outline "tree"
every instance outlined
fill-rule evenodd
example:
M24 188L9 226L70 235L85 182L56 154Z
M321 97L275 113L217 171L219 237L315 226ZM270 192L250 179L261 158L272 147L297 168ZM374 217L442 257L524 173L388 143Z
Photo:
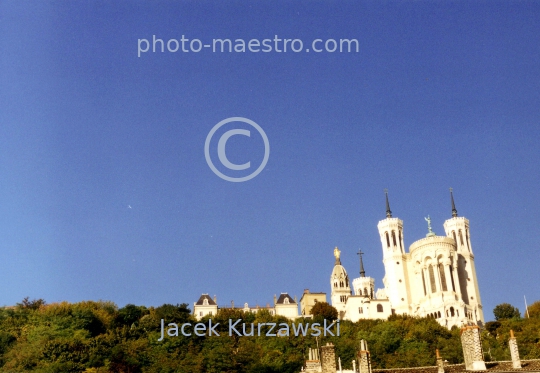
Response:
M502 326L501 322L497 321L491 321L485 323L485 328L491 335L496 336L497 336L498 332L498 329Z
M327 320L332 321L336 320L338 317L338 313L337 309L325 302L319 302L311 309L310 313L314 316L312 317L321 316Z
M510 304L507 303L503 303L496 306L493 311L496 320L509 319L516 318L520 318L520 312L518 308L514 307Z
M117 320L121 325L125 325L130 326L135 323L138 322L141 317L149 313L145 306L138 306L131 304L127 304L126 306L118 310Z
M537 301L533 303L527 308L528 312L528 317L533 318L540 318L540 301Z
M45 300L41 299L39 299L29 300L29 297L25 297L22 301L21 303L17 303L16 306L22 309L35 310L39 309L40 307L46 305L46 304Z

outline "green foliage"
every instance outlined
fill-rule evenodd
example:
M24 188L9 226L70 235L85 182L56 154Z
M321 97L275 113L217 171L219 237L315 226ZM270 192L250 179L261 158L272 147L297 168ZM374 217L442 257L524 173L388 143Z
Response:
M150 314L146 307L142 306L138 306L131 304L129 304L124 307L118 310L118 314L116 320L119 325L125 325L130 326L137 322L145 315ZM174 306L172 306L173 309L171 313L175 312ZM165 307L164 305L160 308ZM163 309L164 313L166 313Z
M314 305L310 312L312 314L315 319L317 316L321 316L324 319L332 321L337 320L338 316L338 314L337 309L332 306L326 302L318 302L318 303Z
M496 306L493 311L496 320L509 319L516 318L520 318L520 314L519 309L507 303L503 303Z
M119 372L160 373L185 372L189 373L208 372L298 372L304 363L307 349L332 342L344 368L350 367L358 352L360 339L365 339L371 352L373 368L393 368L435 365L435 350L439 349L443 358L451 363L463 363L459 328L448 330L431 318L418 318L403 316L392 316L387 320L364 320L354 323L347 321L340 321L340 336L297 336L269 337L265 336L241 337L228 335L228 320L241 320L247 324L284 323L291 326L292 322L262 309L256 313L246 313L238 309L220 309L217 315L203 318L200 322L218 324L219 336L167 336L160 342L161 318L166 323L196 323L186 304L166 304L156 308L132 305L119 308L111 302L83 302L72 304L66 302L47 304L26 299L14 308L0 308L0 372L67 372L106 373ZM507 342L512 329L518 341L522 359L540 358L540 320L534 312L530 319L506 318L486 323L481 335L487 360L506 360L510 359ZM317 320L299 318L294 323L312 323ZM322 312L315 317L336 317Z
M528 317L533 318L540 318L540 301L537 301L533 303L527 308L528 311ZM525 315L526 316L527 318L527 315Z

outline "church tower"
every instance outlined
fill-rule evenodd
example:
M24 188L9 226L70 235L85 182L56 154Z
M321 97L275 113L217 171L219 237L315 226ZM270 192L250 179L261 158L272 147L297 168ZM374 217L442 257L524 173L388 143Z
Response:
M481 302L472 249L470 239L469 220L463 217L459 217L454 201L452 188L450 188L450 192L452 212L452 218L445 221L444 228L447 236L453 239L456 244L457 259L455 265L454 271L457 275L460 290L462 299L465 305L464 310L465 314L470 321L480 324L484 322L483 310Z
M383 252L383 261L385 269L385 276L383 280L386 294L392 305L393 311L400 314L410 313L409 307L411 295L410 292L409 277L407 271L407 255L406 257L403 236L403 221L397 218L393 218L388 199L388 192L385 188L386 204L386 219L382 220L378 223L378 228L381 240Z
M349 282L349 278L345 269L341 264L340 257L340 251L337 247L334 249L335 263L331 276L330 281L332 291L331 292L331 298L332 306L336 308L338 312L339 318L342 319L345 314L347 300L351 294L351 291Z

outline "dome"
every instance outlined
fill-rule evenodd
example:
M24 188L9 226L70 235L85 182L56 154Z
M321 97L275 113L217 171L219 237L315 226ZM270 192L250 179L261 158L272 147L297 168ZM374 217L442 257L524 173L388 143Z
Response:
M331 276L331 282L333 287L336 288L349 288L349 280L348 275L344 267L340 264L336 264L333 269Z

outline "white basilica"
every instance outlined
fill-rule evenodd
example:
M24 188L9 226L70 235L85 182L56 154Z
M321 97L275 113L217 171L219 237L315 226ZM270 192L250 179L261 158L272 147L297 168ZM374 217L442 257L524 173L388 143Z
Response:
M423 317L433 317L442 325L449 328L466 324L482 324L484 320L474 262L474 257L470 242L469 221L463 217L458 217L454 202L452 191L450 191L452 211L452 217L444 222L445 236L438 236L432 231L430 218L426 218L428 225L428 233L426 237L413 243L406 252L403 240L403 221L393 217L386 192L386 219L379 222L378 227L382 245L385 274L383 281L384 289L379 289L374 295L374 279L365 276L361 256L360 260L360 277L352 281L354 295L352 295L349 278L345 269L341 264L339 250L335 247L334 254L336 260L330 281L331 285L331 303L338 311L341 319L356 321L360 319L386 318L392 314L405 314Z
M470 238L469 222L466 218L458 216L453 197L452 190L450 190L452 217L444 222L445 236L438 236L432 231L430 217L426 218L428 225L428 233L425 237L411 244L407 253L404 244L403 221L392 216L386 190L386 218L378 223L378 230L381 239L385 272L383 280L384 288L375 291L375 279L366 277L360 251L360 277L352 279L352 288L347 272L341 263L339 248L334 249L335 262L330 279L331 291L331 304L338 310L339 318L355 322L361 319L385 319L394 314L404 314L422 317L432 317L442 325L450 328L455 325L459 327L468 324L483 324L484 320ZM274 306L258 307L249 307L247 303L238 308L246 312L255 312L265 308L273 315L281 315L293 320L299 317L309 317L309 310L318 302L326 302L326 293L311 293L306 289L300 301L301 312L298 312L298 302L286 293L281 293L280 297L274 296ZM210 298L208 294L203 294L194 305L194 315L199 319L207 315L215 314L219 310L215 299ZM224 308L235 308L233 304Z

